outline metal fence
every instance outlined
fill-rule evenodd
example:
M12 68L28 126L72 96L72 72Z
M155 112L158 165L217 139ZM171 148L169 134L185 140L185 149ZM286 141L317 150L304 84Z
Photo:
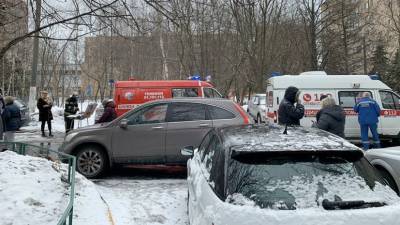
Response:
M73 208L75 193L75 178L76 158L73 156L49 149L48 147L43 145L39 146L18 142L0 142L1 149L7 149L15 152L22 155L27 155L45 158L54 162L59 163L67 163L68 165L67 173L62 175L61 180L69 184L70 192L69 201L67 207L58 221L57 225L72 225L73 215Z

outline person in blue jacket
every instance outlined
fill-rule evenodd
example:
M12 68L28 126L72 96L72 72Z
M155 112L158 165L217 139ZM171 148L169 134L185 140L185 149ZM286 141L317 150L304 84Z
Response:
M358 113L358 120L360 125L361 131L361 136L363 148L364 150L368 150L370 146L368 135L369 130L371 130L374 142L376 148L380 148L380 141L377 129L379 120L380 112L381 110L378 104L371 98L371 94L368 92L364 92L361 99L359 99L354 107L354 111Z
M18 106L14 104L14 98L10 96L6 96L4 99L6 105L3 114L4 119L5 123L5 130L4 137L5 141L11 142L14 141L15 132L20 129L21 115L20 110Z

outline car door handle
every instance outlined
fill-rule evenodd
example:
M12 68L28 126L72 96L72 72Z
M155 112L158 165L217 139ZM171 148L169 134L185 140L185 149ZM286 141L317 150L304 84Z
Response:
M209 124L200 124L199 127L211 127L211 125Z
M165 127L159 126L155 126L157 127L152 127L152 129L157 130L163 129Z

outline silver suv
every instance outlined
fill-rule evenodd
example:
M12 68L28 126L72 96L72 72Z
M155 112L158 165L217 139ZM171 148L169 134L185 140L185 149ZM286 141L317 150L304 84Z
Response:
M265 122L265 118L266 102L266 94L254 94L256 95L252 96L248 104L248 108L247 110L248 112L253 118L256 123L260 123Z
M100 124L71 131L65 138L61 151L77 156L77 171L90 178L99 176L114 164L154 164L185 165L188 158L180 154L180 149L185 146L198 146L205 135L211 128L250 123L251 121L244 110L231 100L221 99L184 98L180 99L167 99L145 103L111 122L106 124Z

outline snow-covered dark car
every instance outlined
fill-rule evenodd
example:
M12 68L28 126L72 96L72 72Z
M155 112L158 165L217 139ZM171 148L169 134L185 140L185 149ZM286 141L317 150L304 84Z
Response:
M276 225L280 224L291 225L325 225L342 224L361 225L384 224L400 224L400 199L364 157L364 153L357 147L338 137L316 129L288 128L285 135L284 127L272 125L247 125L211 130L205 137L198 149L188 146L181 150L182 155L193 155L188 162L188 187L189 191L188 206L190 225L212 224L217 225L240 225L244 224L261 225Z

